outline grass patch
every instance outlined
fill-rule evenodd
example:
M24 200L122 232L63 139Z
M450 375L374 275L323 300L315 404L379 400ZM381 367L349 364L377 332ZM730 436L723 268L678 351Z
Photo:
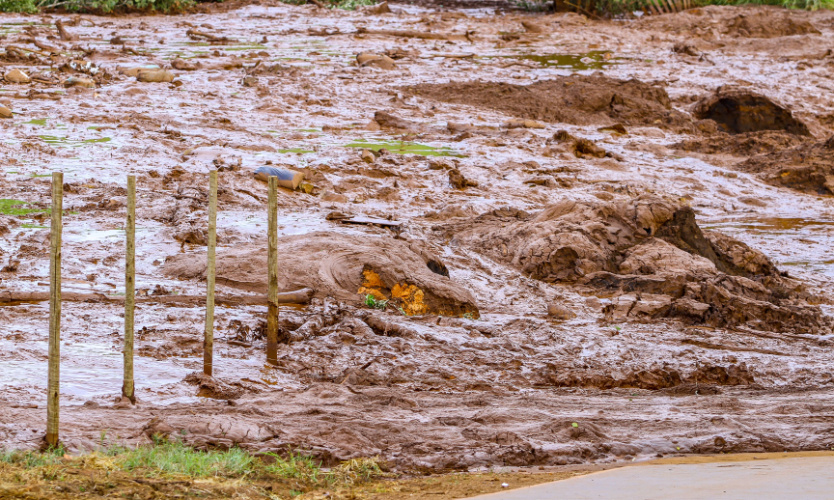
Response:
M368 149L372 151L379 151L383 149L396 154L415 154L425 156L450 157L457 157L461 158L466 156L459 152L448 147L436 147L412 142L402 141L382 141L376 142L363 139L358 139L344 146L344 147Z
M286 498L317 490L337 491L357 487L391 477L378 458L361 458L348 461L327 470L314 458L297 453L253 455L240 448L202 451L194 449L178 441L156 440L155 444L131 449L120 446L107 446L81 456L68 456L62 448L47 452L25 451L0 451L0 498L86 498L85 492L96 492L95 498Z
M364 296L363 303L368 307L374 309L384 310L387 306L389 301L387 300L382 300L378 299L372 295L369 294Z
M323 3L332 9L355 10L360 7L375 5L384 0L323 0ZM282 0L283 3L294 5L303 5L307 3L307 0Z
M21 216L36 213L46 212L45 209L26 208L29 204L25 201L10 199L0 199L0 214L5 215Z
M177 13L185 11L195 5L194 0L0 0L0 12L35 13L48 10L61 9L72 12L103 14L125 12L146 12Z

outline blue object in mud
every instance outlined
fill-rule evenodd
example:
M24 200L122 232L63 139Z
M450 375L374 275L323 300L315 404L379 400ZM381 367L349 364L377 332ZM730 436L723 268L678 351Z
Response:
M256 169L254 173L255 177L267 183L269 177L278 177L278 185L284 187L295 190L303 179L303 174L299 172L281 168L263 166Z

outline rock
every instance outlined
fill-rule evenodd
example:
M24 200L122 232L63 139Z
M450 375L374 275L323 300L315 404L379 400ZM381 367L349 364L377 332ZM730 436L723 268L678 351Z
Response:
M255 87L258 85L259 81L257 77L251 76L247 76L242 79L242 85L246 87Z
M578 157L588 157L603 158L608 155L606 151L588 139L580 138L575 141L573 146L575 155Z
M767 130L780 130L796 135L807 136L811 135L807 125L793 115L791 111L784 106L773 101L767 97L749 90L725 86L718 89L712 94L698 101L693 108L693 115L700 120L709 119L716 122L720 130L728 133L735 134Z
M331 191L325 191L321 194L320 199L325 202L342 203L348 203L348 198L341 194L335 193Z
M192 62L181 58L177 58L171 61L171 65L174 69L184 71L193 71L198 69L201 65L198 63Z
M150 439L167 439L175 432L174 428L162 420L158 417L154 417L143 427L142 432Z
M463 174L457 168L453 168L448 171L449 182L451 186L457 189L464 189L467 187L478 187L478 182L470 180L463 176Z
M13 114L11 110L5 106L0 105L0 118L4 118L8 119L13 118Z
M673 52L680 54L684 54L696 57L700 56L701 54L695 46L688 42L677 42L673 47Z
M504 127L509 129L518 128L543 129L547 127L540 122L534 120L524 119L513 119L503 124Z
M396 64L394 60L385 55L369 53L359 53L356 59L359 66L362 67L370 66L379 68L385 70L392 70L396 68Z
M88 88L92 89L96 87L96 83L92 79L83 77L70 77L65 80L64 85L66 87L77 87Z
M547 311L548 316L554 319L562 321L566 321L574 318L577 315L567 308L561 305L557 304L549 304Z
M375 156L371 150L367 149L362 149L361 154L361 160L366 163L370 163L369 164L374 162L376 157Z
M368 7L365 11L371 14L376 14L378 15L390 13L392 12L387 1Z
M25 84L31 81L29 77L26 73L21 70L17 69L13 69L5 73L4 77L7 82L17 84Z
M141 69L136 74L137 81L149 83L171 83L174 79L174 74L168 71L160 69Z
M531 21L524 20L520 23L527 33L543 33L544 31L543 27Z

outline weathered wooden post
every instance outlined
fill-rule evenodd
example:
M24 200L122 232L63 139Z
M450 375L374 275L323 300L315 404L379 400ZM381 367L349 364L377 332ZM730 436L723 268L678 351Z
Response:
M204 347L204 374L210 376L213 374L213 336L214 316L215 294L215 283L216 223L217 197L217 171L213 169L210 173L209 212L207 254L207 290Z
M125 322L124 359L124 376L122 392L122 396L135 403L134 370L134 320L135 298L135 201L136 181L135 176L131 175L127 179L128 184L127 195L126 248L125 275Z
M55 447L59 445L59 405L60 391L59 387L60 371L60 330L61 308L61 257L63 173L53 172L52 177L51 224L50 247L50 289L48 363L47 426L46 441L48 446Z
M277 192L278 178L271 175L268 179L268 264L268 305L267 328L267 363L277 366L277 347L279 310L277 300L278 296L277 275Z

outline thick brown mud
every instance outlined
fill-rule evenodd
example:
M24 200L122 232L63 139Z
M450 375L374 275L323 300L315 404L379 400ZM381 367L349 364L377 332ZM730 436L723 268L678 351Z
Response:
M240 446L260 452L304 451L328 462L377 454L397 469L431 470L613 462L679 454L830 449L833 381L831 372L834 211L830 154L834 107L830 99L834 13L709 7L633 21L593 21L577 14L531 15L496 13L490 7L441 9L391 4L392 13L331 11L270 2L216 7L181 16L0 16L0 426L0 448L34 448L42 444L45 406L50 172L64 171L62 439L72 452L115 443L134 445L166 433L204 447ZM262 165L290 169L305 176L298 189L278 192L279 283L283 291L311 288L309 303L281 306L278 365L265 366L267 189L253 174ZM137 175L137 407L120 401L126 188L127 174ZM219 190L215 379L201 376L209 170L218 170Z

